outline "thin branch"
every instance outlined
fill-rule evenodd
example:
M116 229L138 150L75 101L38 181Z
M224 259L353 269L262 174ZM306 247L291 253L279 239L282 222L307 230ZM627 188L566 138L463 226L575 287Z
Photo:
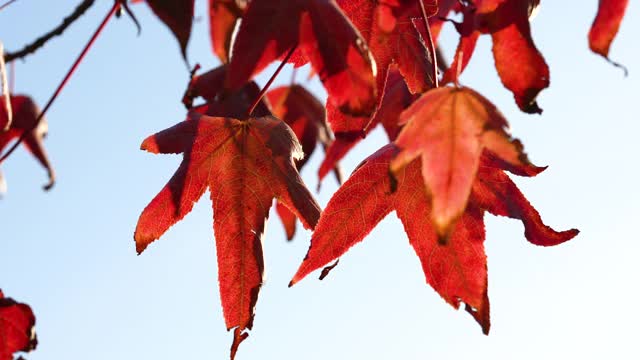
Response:
M433 39L430 28L426 11L423 0L416 0L419 2L422 16L426 30L426 36L432 61L432 70L434 85L435 89L439 87L438 72L437 58L435 45Z
M14 2L17 0L10 0L8 1L7 1L1 5L0 6L0 11L2 10L13 3Z
M11 62L14 60L26 57L28 55L33 53L43 46L54 37L62 34L69 26L83 15L95 2L95 0L85 0L77 6L71 14L64 19L60 25L40 37L20 50L15 52L10 52L5 54L5 62Z
M85 56L108 22L121 5L121 1L114 1L113 5L90 39L85 46L78 57L65 76L37 118L34 125L29 129L25 130L20 137L5 154L0 157L0 164L9 157L33 130L37 128L45 114L49 109L71 77Z
M253 112L275 79L281 71L296 49L298 45L294 45L289 51L276 70L267 83L262 89L258 95L257 98L249 109L248 114L250 117Z

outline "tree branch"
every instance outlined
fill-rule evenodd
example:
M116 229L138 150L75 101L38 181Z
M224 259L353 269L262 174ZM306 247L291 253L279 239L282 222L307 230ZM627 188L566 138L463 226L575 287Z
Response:
M69 26L83 15L95 2L95 0L83 0L83 2L78 5L70 15L65 18L60 25L40 37L20 50L15 52L5 53L5 61L8 63L14 60L23 58L30 54L31 54L46 44L51 39L62 34Z

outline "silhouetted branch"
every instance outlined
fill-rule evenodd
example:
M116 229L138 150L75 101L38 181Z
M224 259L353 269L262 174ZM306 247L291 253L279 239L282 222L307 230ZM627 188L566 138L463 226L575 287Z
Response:
M27 45L22 49L18 51L5 53L5 60L7 63L17 59L23 58L33 53L46 44L51 39L62 34L69 26L83 15L95 2L95 0L85 0L78 5L70 15L65 18L62 23L52 30L41 36L31 43Z

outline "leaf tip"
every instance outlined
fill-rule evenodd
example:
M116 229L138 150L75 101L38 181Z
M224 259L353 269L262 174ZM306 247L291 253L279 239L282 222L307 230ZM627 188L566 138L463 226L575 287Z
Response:
M159 149L159 147L156 141L154 136L149 136L142 142L140 146L140 150L141 150L153 153L158 153Z
M141 255L141 254L148 246L153 240L154 239L149 239L144 236L141 235L138 229L137 229L134 234L134 238L136 249L137 255Z

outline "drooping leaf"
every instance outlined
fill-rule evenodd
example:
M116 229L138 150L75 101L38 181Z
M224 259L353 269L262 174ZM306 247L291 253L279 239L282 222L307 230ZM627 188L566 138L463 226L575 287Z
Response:
M589 46L592 51L608 59L610 46L618 31L626 10L628 4L628 0L599 0L599 4L597 16L594 20L589 33Z
M27 304L19 303L10 298L5 298L1 289L0 291L0 360L13 360L13 353L22 352L28 352L35 349L37 345L37 338L34 330L35 322L35 317L31 309Z
M273 199L284 205L300 219L305 228L314 228L321 211L312 196L303 184L293 160L302 155L295 135L285 123L266 113L266 108L257 112L260 117L246 117L246 101L241 99L245 107L210 104L202 112L218 112L235 113L232 117L214 117L192 112L187 120L147 138L142 145L142 149L154 153L183 153L183 162L169 182L141 213L134 236L138 253L142 251L188 213L205 191L209 188L214 215L214 229L218 260L220 294L227 329L234 329L234 339L231 352L233 358L240 342L246 338L253 324L254 308L263 277L263 261L261 239Z
M223 63L228 63L230 54L232 36L237 23L244 13L248 0L209 0L209 16L210 34L213 50Z
M168 26L178 41L183 57L186 58L186 50L189 39L190 39L192 23L194 15L194 0L145 0L155 14L164 24Z
M461 36L456 53L455 59L445 80L450 81L454 79L460 61L462 71L470 59L475 49L475 44L479 34L490 34L493 42L492 50L497 71L504 86L512 92L519 108L526 113L538 113L542 112L536 101L536 97L541 91L549 86L549 69L543 57L535 45L531 36L529 18L535 10L539 4L539 0L477 0L459 8L464 17L464 21L456 27Z
M427 219L431 217L431 198L423 182L421 158L414 160L396 173L395 182L389 175L389 167L401 151L393 144L389 144L363 161L345 183L334 195L327 205L313 234L309 251L292 280L290 286L299 281L307 275L344 255L351 247L362 240L387 215L394 210L401 221L411 244L421 261L426 280L448 303L457 308L464 302L467 310L481 326L484 333L488 333L490 325L486 259L483 246L485 235L483 216L486 211L498 215L521 219L525 226L525 235L530 242L539 245L556 245L572 238L579 232L575 230L557 232L543 224L538 213L522 195L500 166L507 164L487 153L482 157L480 169L468 205L460 219L455 225L448 243L444 244L438 241L438 234ZM523 175L533 175L543 170L529 165L505 166Z
M299 172L320 143L325 150L333 142L331 132L327 124L324 106L316 97L300 85L277 87L266 94L272 107L272 111L275 116L285 122L293 131L301 145L304 157L295 161ZM285 206L278 204L277 212L284 225L288 240L292 239L295 233L296 222L295 217ZM341 182L341 171L336 163L334 169L339 182Z
M55 182L55 174L47 155L43 142L48 132L48 126L45 118L41 119L38 125L33 129L40 114L40 109L30 97L21 95L11 95L11 104L13 111L13 121L8 131L4 132L0 131L0 152L2 152L12 140L16 140L22 136L25 131L30 131L22 143L47 171L49 179L48 183L44 185L43 189L48 190L52 188ZM3 103L0 106L0 124L7 117L7 113Z
M391 166L395 174L417 157L421 157L422 161L424 182L431 195L431 219L437 233L445 240L451 232L456 221L464 212L482 153L485 148L491 151L501 159L511 164L520 165L529 163L520 142L511 138L507 131L508 123L496 107L478 93L468 88L443 87L427 92L402 113L400 123L405 125L395 142L402 150Z
M540 91L549 86L549 69L542 55L536 47L531 36L529 17L540 0L483 0L477 8L479 28L486 27L493 40L493 51L496 68L504 86L513 92L516 102L522 111L529 113L541 113L542 111L535 100Z
M376 104L375 64L364 40L338 7L333 0L252 0L249 5L239 28L233 47L233 54L227 78L227 88L238 89L257 73L295 47L308 59L329 93L329 97L335 106L344 112L353 115L369 115L374 111Z

